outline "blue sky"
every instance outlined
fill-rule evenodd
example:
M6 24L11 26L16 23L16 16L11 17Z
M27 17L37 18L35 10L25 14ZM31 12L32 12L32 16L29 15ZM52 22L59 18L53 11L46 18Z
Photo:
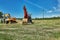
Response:
M32 17L35 18L35 17L42 18L43 17L43 13L44 13L44 17L52 17L57 16L55 17L60 16L60 0L0 0L0 12L1 10L4 14L9 13L10 13L12 17L22 18L24 15L23 6L25 5L27 9L27 12L30 14L32 14ZM44 11L43 12L43 10L44 10Z

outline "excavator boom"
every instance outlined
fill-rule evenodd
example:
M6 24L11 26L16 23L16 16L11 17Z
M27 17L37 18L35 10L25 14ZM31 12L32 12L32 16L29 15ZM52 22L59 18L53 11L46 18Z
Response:
M24 9L24 18L28 18L28 14L27 13L25 5L23 9Z

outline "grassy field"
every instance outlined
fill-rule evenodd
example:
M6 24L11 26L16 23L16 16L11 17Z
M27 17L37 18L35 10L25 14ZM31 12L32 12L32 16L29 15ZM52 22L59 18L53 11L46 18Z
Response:
M0 22L0 40L60 40L60 19L57 19L53 20L33 20L34 24L26 25L19 24L21 23L21 19L20 21L17 22L19 23L13 24L1 24Z

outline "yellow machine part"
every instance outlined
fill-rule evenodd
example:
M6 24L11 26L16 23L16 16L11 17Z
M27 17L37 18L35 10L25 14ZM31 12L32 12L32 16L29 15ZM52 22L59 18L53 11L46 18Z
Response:
M14 21L16 20L16 18L9 18L6 20L11 21L11 20Z
M27 24L28 23L28 19L26 18L24 18L22 22L22 24Z

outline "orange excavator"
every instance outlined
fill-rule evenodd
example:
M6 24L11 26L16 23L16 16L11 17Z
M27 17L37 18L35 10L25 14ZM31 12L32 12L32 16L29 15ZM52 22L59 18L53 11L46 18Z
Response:
M28 15L25 5L23 9L24 9L24 15L23 22L21 23L25 24L29 24L27 23L31 24L32 22L31 15Z

